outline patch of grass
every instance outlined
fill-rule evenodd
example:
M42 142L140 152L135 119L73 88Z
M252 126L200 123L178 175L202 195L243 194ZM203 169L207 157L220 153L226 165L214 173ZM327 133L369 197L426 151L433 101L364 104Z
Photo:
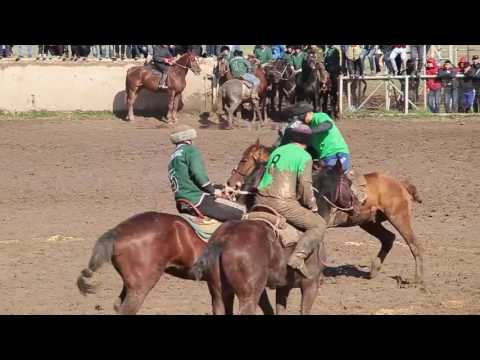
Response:
M17 112L0 111L0 120L31 120L35 119L64 120L106 119L114 118L116 116L110 111L79 111L81 110L73 111L57 111L35 110L31 110L33 111Z
M474 113L455 113L447 114L445 113L437 114L421 110L417 112L409 112L409 114L405 114L401 112L392 110L390 111L381 110L377 111L373 110L361 110L357 112L349 112L344 114L344 119L357 119L366 118L384 120L388 119L397 120L415 120L442 121L451 120L480 121L480 114Z

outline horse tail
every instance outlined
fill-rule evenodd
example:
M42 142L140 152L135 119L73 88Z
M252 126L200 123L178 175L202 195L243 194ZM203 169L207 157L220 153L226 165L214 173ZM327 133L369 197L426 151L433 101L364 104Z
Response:
M209 242L203 253L191 268L190 272L197 281L202 279L205 272L215 265L224 249L225 243L227 242L217 241L214 240Z
M82 270L80 275L77 280L77 287L82 295L94 294L99 284L94 284L91 279L96 271L106 262L111 262L113 251L114 242L117 237L117 235L114 230L109 230L98 239L93 249L91 257L89 261L88 267Z
M421 198L416 187L407 180L404 180L401 182L408 192L412 197L414 201L418 203L422 203L423 200Z

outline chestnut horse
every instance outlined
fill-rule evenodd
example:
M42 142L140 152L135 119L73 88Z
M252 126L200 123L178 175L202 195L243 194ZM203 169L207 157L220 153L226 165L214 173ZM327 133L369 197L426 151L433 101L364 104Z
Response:
M416 188L406 180L401 181L380 172L365 174L367 185L367 191L368 197L366 203L360 208L361 216L354 222L348 213L337 211L334 218L330 219L330 227L344 227L359 226L381 242L381 248L377 256L372 262L369 277L373 278L377 275L385 259L392 247L395 239L395 234L385 228L381 223L388 220L405 240L415 260L415 277L414 282L424 287L424 267L423 260L424 250L422 242L417 238L412 228L412 201L422 203ZM254 170L259 162L267 162L272 149L262 145L258 141L244 151L242 158L237 166L226 183L231 187L239 187L243 185L246 179Z
M177 215L158 212L145 212L131 217L103 234L97 241L93 249L87 268L83 269L77 281L77 285L82 295L95 294L99 283L93 281L93 277L100 267L110 261L123 280L123 287L118 299L114 305L115 311L120 314L136 314L139 310L149 292L157 283L163 274L167 273L179 278L193 280L194 278L190 273L190 269L202 253L206 246L206 242L200 239L192 228L184 218ZM274 314L266 292L262 296L259 304L265 314Z
M318 293L319 286L321 282L326 258L323 242L315 248L313 252L306 260L306 265L312 275L309 279L305 278L297 272L287 266L287 262L294 250L294 246L284 247L276 237L274 229L263 221L242 220L244 221L227 221L215 231L205 251L192 268L192 274L199 279L208 275L212 298L213 311L217 314L231 314L234 294L239 298L240 315L255 315L256 307L266 287L276 289L276 307L277 315L285 314L288 295L292 288L300 287L302 293L301 314L309 314ZM339 160L334 168L321 168L313 172L312 177L314 186L320 190L316 195L319 213L327 222L330 215L330 209L325 198L334 203L345 198L336 191L342 181L348 182ZM248 177L255 177L254 172L262 174L266 162L257 162L255 169ZM243 185L242 190L249 192L254 189L249 185Z
M169 115L174 123L178 122L176 116L182 94L186 86L186 76L189 69L196 75L200 74L201 70L196 57L189 52L183 55L170 66L168 70L167 84L168 88L167 90L169 97L169 103L167 115L167 120L170 121ZM133 107L139 91L143 88L153 92L158 92L163 90L159 88L160 76L154 74L152 65L145 66L136 66L128 69L126 79L126 100L128 107L128 113L127 120L131 121L135 120Z

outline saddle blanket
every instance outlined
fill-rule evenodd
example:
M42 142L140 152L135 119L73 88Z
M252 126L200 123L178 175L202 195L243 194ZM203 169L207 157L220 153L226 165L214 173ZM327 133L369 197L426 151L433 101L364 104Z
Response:
M201 218L186 214L178 214L187 221L197 234L203 241L208 242L208 241L217 228L221 226L223 222L213 219L201 219Z

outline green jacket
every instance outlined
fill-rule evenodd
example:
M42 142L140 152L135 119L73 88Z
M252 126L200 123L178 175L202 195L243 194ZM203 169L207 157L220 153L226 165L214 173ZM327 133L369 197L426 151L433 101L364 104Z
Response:
M293 65L295 70L303 69L302 68L302 66L304 61L306 57L306 53L302 52L300 52L300 53L292 55L292 65Z
M260 48L262 47L257 47L254 52L255 55L257 59L259 59L261 64L264 64L270 62L272 59L272 51L270 47Z
M168 168L168 174L171 185L171 188L175 195L175 200L184 199L189 201L196 206L200 204L204 196L208 194L202 189L209 185L210 183L204 163L202 155L198 148L192 145L186 144L180 144L171 156Z
M333 120L325 113L315 113L310 124L313 131L312 146L307 149L307 150L311 155L313 159L321 159L340 153L351 154L348 146L340 131ZM326 122L331 123L331 127L328 131L315 132L316 129ZM280 142L283 145L289 143L290 139L286 130ZM287 126L287 128L295 127L300 121L294 121Z
M251 66L246 59L240 56L238 56L231 59L229 64L230 66L230 70L234 78L237 78L248 72L250 72Z
M297 144L291 143L279 147L273 151L269 158L264 175L258 187L258 193L262 196L271 197L282 200L298 200L304 206L310 209L316 209L316 202L313 191L312 182L312 158L310 154Z
M314 113L310 126L313 130L325 122L329 122L333 125L328 131L319 133L314 133L312 140L312 147L314 148L320 159L340 153L350 154L349 148L344 138L335 123L327 113Z

